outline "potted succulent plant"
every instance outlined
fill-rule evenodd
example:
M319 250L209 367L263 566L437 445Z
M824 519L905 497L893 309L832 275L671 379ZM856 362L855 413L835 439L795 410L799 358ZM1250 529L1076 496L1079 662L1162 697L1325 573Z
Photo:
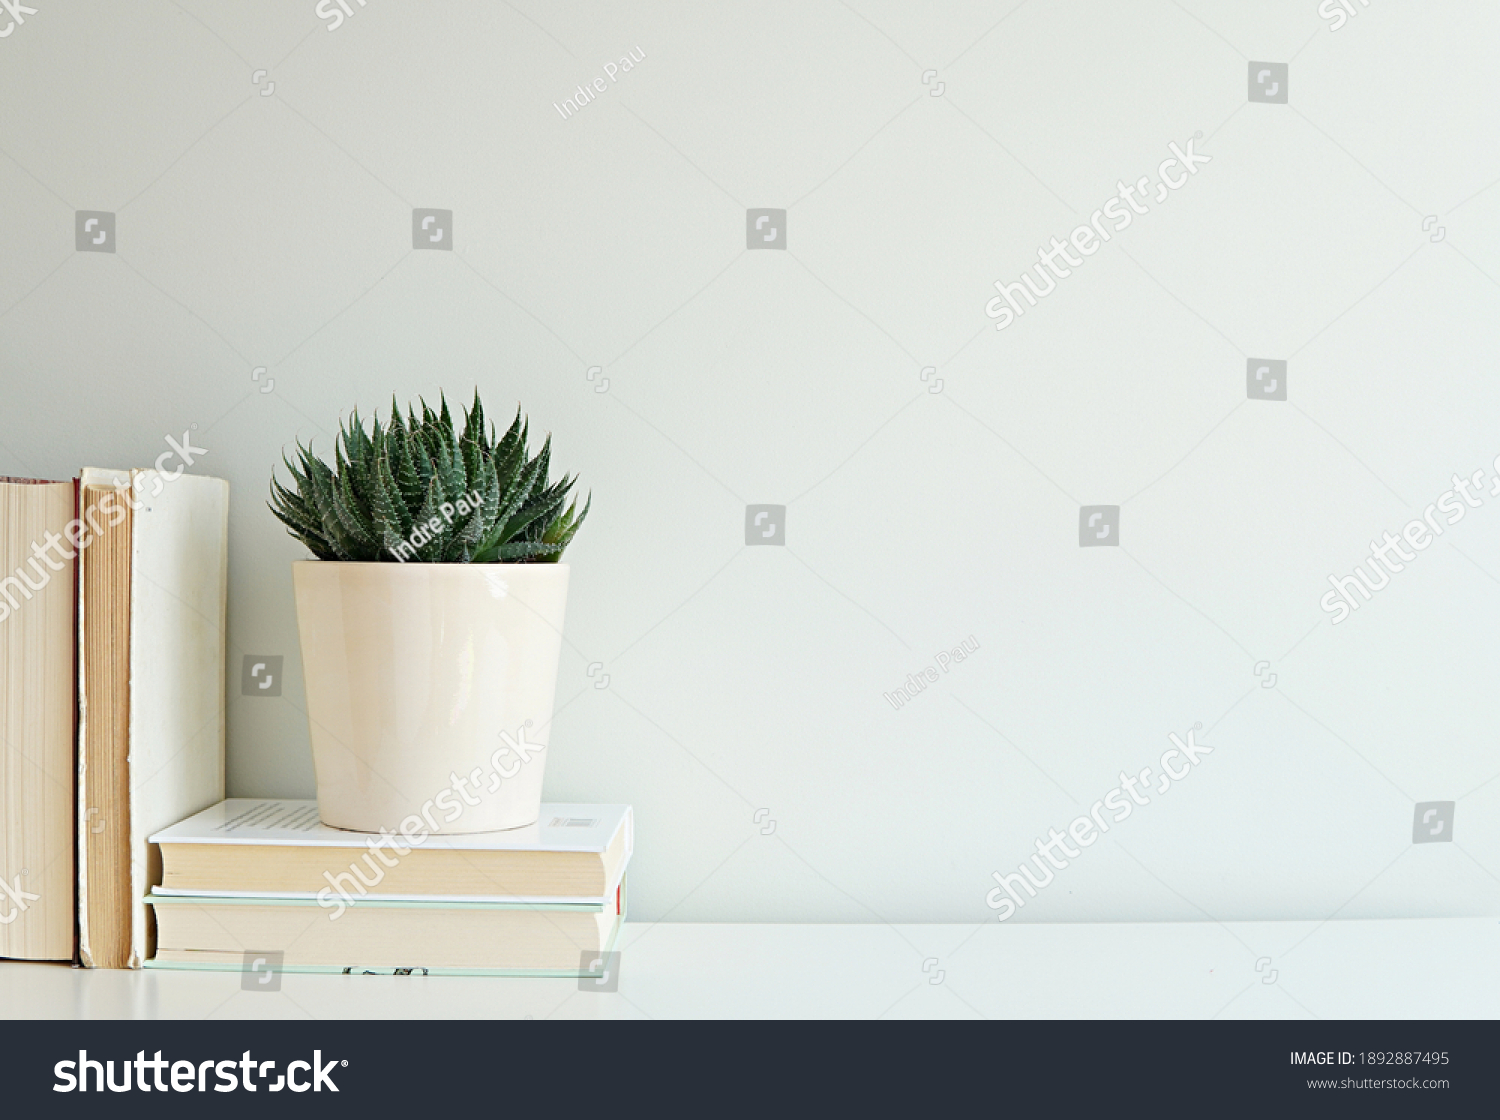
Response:
M367 432L356 411L340 429L331 466L297 443L297 464L284 460L295 487L272 480L270 509L317 559L293 563L293 578L321 820L330 826L361 831L468 833L523 827L538 820L570 569L558 561L588 512L569 499L577 478L549 481L550 435L533 457L522 412L498 441L476 393L459 432L444 400L436 413L423 401L403 418L395 401L384 428L376 417Z

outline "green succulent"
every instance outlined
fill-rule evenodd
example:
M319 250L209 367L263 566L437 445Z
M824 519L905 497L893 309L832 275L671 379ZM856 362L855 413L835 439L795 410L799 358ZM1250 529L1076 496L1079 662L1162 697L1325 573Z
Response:
M487 427L477 389L472 407L465 412L462 434L455 427L445 397L436 413L423 401L403 419L394 398L387 426L376 417L367 433L356 409L335 440L335 464L331 467L297 442L298 466L283 458L297 489L283 487L273 474L269 506L274 515L320 560L446 563L557 562L588 513L589 502L580 513L569 496L577 477L549 481L550 434L537 455L528 457L528 423L519 410L507 433L496 442L494 425Z

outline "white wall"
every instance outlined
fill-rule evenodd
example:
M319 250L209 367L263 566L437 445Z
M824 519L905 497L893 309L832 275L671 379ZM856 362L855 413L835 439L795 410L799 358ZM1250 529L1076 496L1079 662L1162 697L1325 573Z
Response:
M1312 0L1091 3L427 3L369 0L332 32L309 0L33 1L0 45L0 473L68 477L82 464L145 465L191 425L203 469L232 481L229 781L234 795L313 795L288 569L302 554L264 508L269 470L296 437L325 448L340 414L478 386L497 415L519 400L594 495L594 513L567 556L575 567L547 797L633 802L639 821L635 915L676 920L988 920L992 870L1014 870L1049 827L1062 827L1198 722L1213 754L1090 848L1014 921L1441 915L1493 912L1499 899L1500 498L1488 497L1340 626L1318 606L1328 584L1467 475L1500 454L1500 103L1492 77L1500 20L1494 4L1374 0L1335 32ZM1195 136L1210 161L999 333L985 303L1108 199ZM979 648L899 711L881 696L972 635ZM284 654L287 688L279 700L238 694L244 653ZM566 121L553 106L632 49L645 58ZM1251 60L1290 63L1288 104L1246 103ZM454 251L413 251L412 209L453 210ZM1120 547L1079 548L1080 506L1120 505ZM785 546L745 547L745 506L786 504ZM117 253L75 252L75 211L115 213ZM746 251L747 208L785 208L785 251ZM1247 400L1248 359L1287 360L1287 400ZM1450 842L1413 845L1414 807L1455 800Z

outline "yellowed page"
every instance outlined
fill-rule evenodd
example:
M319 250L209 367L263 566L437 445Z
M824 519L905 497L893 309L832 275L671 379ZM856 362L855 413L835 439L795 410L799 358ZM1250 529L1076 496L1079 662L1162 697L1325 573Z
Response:
M74 486L72 482L38 483L6 480L0 483L0 737L0 893L0 957L46 960L70 960L74 947L73 830L73 675L74 561L63 533L73 516Z

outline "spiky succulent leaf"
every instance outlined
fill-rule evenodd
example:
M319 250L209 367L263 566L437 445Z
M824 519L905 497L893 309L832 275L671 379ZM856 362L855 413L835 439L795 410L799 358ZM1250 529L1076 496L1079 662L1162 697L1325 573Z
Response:
M558 546L540 542L526 541L513 541L499 546L497 556L499 560L512 562L523 561L542 561L554 559L562 551Z
M519 408L506 432L497 439L476 390L471 407L463 410L461 432L443 393L436 410L420 399L403 414L395 399L384 425L376 415L367 429L356 409L338 427L332 467L297 441L294 457L281 456L292 486L272 478L269 509L317 558L347 561L414 560L439 563L557 562L589 511L589 500L580 512L570 497L577 478L549 479L550 436L534 457L529 454L529 424Z
M403 554L398 551L410 535L413 527L412 518L402 499L400 490L392 473L388 456L383 456L376 461L371 491L372 509L382 548L392 556L399 557Z

